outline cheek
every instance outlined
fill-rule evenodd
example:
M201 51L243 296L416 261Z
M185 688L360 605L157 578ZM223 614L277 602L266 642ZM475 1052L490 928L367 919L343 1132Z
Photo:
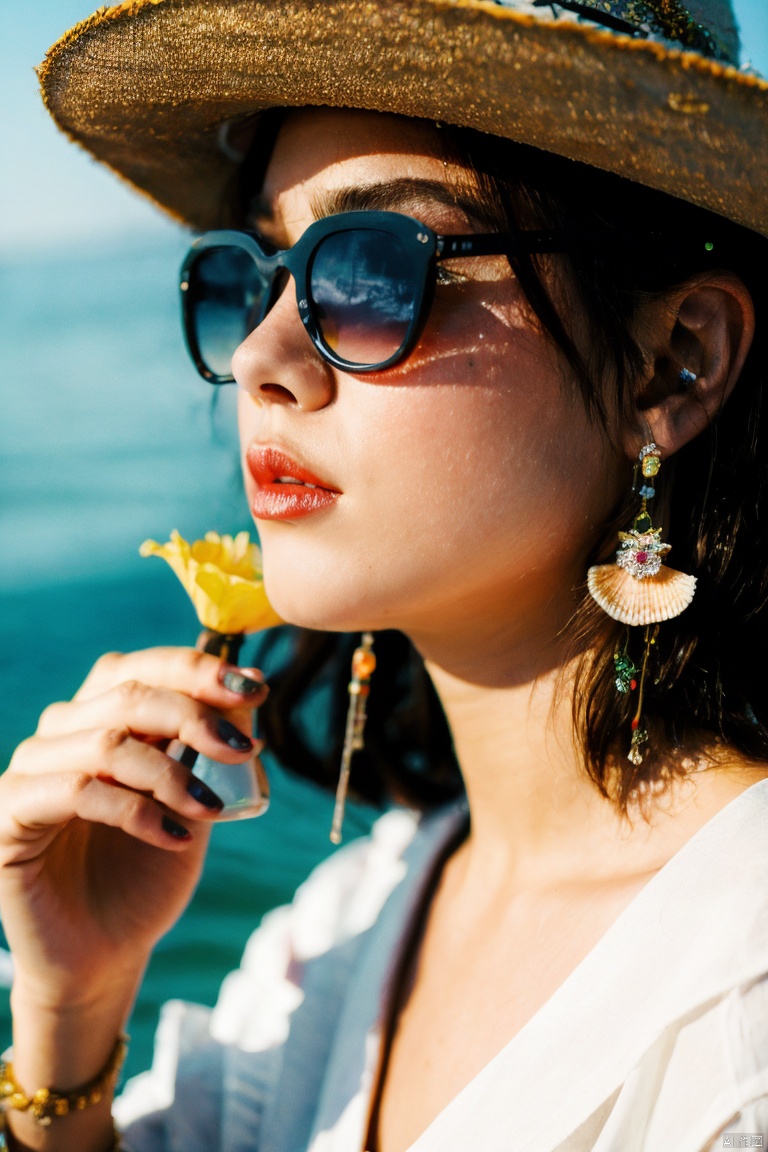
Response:
M401 511L410 510L401 525L401 539L411 523L422 529L426 521L434 535L442 533L445 540L483 536L488 547L508 548L510 535L521 545L530 537L540 543L550 521L567 536L562 521L572 524L581 539L595 493L590 492L591 477L605 465L605 451L601 435L588 423L581 398L565 379L551 342L530 325L516 294L507 284L475 301L471 289L464 291L464 307L434 307L422 339L404 369L406 383L394 397L387 388L380 423L386 430L386 451L392 455L391 490ZM375 486L374 459L368 485Z
M461 386L443 385L437 394L403 397L408 413L393 421L385 452L390 465L385 499L380 500L382 515L389 510L390 546L419 555L428 563L445 559L460 566L470 553L481 562L503 557L506 564L513 551L530 564L539 564L549 542L569 535L568 525L578 526L573 533L574 543L583 536L583 485L569 440L579 413L554 410L542 403L540 380L517 365L518 378L502 387L490 384L488 379L503 373L503 367L480 354L472 367L467 362ZM377 490L376 466L372 463L364 487L370 492Z
M298 523L260 523L268 592L275 606L287 619L310 627L350 630L366 627L413 627L439 605L453 619L462 602L497 604L514 596L521 604L580 578L577 569L598 519L606 513L596 478L605 464L605 451L595 430L588 425L580 399L568 399L548 345L528 328L511 340L509 326L491 309L484 310L474 347L466 329L450 349L438 340L430 354L428 332L417 364L409 357L409 370L366 378L340 378L336 403L313 415L314 433L326 459L333 460L343 497L328 513ZM241 435L246 444L252 438L256 416L247 400L241 403Z
M336 561L335 584L349 605L372 606L384 616L370 625L417 629L419 621L441 609L444 620L484 603L495 612L506 602L514 613L571 586L584 575L580 568L597 520L606 510L595 505L594 468L600 464L599 445L593 444L591 462L588 438L581 438L582 415L579 403L541 403L546 380L517 368L521 376L500 389L487 383L497 368L482 357L477 363L476 380L430 389L405 390L380 412L380 438L370 437L358 460L356 481L347 492L350 532Z
M417 344L404 363L377 376L383 382L412 382L422 387L456 382L471 384L479 377L490 387L503 387L511 379L509 370L513 363L516 374L556 369L555 361L542 337L532 326L518 282L507 280L437 286L425 326Z

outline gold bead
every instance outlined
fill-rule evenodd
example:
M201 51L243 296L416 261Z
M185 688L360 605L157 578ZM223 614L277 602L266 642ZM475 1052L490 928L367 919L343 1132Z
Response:
M376 657L374 653L363 648L359 648L353 653L352 664L352 672L354 676L360 679L370 679L376 667Z
M651 478L656 476L660 469L661 463L660 456L653 454L649 454L643 458L641 467L642 475L646 478Z
M99 1076L71 1093L59 1094L49 1088L38 1089L31 1097L27 1097L15 1082L12 1063L0 1061L0 1098L6 1101L5 1107L30 1112L38 1124L44 1127L49 1126L53 1117L65 1116L74 1109L83 1110L103 1099L104 1087L117 1081L120 1067L127 1051L127 1037L120 1036L106 1065ZM3 1109L0 1113L0 1132L2 1129Z

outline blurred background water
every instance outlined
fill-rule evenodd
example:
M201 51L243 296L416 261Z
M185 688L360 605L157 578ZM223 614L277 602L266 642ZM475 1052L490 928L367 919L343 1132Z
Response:
M133 244L47 256L40 253L0 261L0 333L2 337L4 410L0 430L0 539L0 638L0 756L5 766L15 744L31 732L46 702L70 698L101 651L194 642L199 627L183 590L165 564L139 558L136 548L147 535L164 540L172 527L191 539L211 528L233 532L252 524L240 490L232 389L222 389L213 405L213 391L195 376L184 352L177 319L176 279L186 237L172 233ZM245 940L265 910L290 898L297 884L330 849L331 798L282 773L266 756L274 796L267 816L225 825L215 831L203 880L188 913L156 950L131 1026L130 1071L147 1065L158 1006L171 995L211 1003L224 973L237 964ZM368 829L368 814L353 808L345 839ZM0 1045L9 1043L7 991L0 998Z
M189 365L181 344L176 301L177 270L190 238L57 134L38 98L33 67L63 30L90 13L87 0L0 0L0 559L0 769L49 701L70 698L99 653L163 643L193 644L198 626L184 595L165 564L138 558L137 547L148 536L164 539L174 526L189 538L213 528L229 532L251 525L239 488L232 390L221 390L217 404ZM274 790L271 811L260 820L229 824L216 830L203 879L187 914L156 950L131 1026L130 1071L146 1066L158 1005L171 995L211 1003L224 973L237 963L244 941L265 910L290 896L296 885L327 851L332 801L310 785L285 776L266 756ZM768 19L764 0L735 0L746 48L743 56L768 75ZM8 966L0 950L0 1049L9 1041ZM346 839L366 831L372 814L353 808L345 829Z

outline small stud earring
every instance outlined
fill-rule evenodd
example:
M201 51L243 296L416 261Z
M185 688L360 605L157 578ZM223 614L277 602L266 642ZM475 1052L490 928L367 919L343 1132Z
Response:
M678 380L683 390L685 390L695 383L698 378L697 375L687 368L683 368L679 373Z

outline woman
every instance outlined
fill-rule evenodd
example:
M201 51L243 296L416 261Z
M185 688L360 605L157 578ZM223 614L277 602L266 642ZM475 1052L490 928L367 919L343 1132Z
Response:
M271 5L145 0L98 13L54 48L43 70L44 93L63 127L162 203L200 227L237 223L260 237L218 236L196 248L183 280L190 349L207 378L237 380L245 485L262 540L268 595L284 619L318 632L402 631L422 657L445 714L469 803L419 819L400 809L314 874L291 907L265 920L212 1015L178 1004L165 1014L154 1072L130 1085L118 1112L127 1149L528 1149L704 1149L768 1127L768 949L764 896L768 699L744 652L765 635L763 537L754 513L763 490L763 259L768 219L758 140L766 122L766 86L726 65L737 50L728 6L614 2L511 5ZM206 654L159 649L101 659L72 703L53 705L1 781L2 917L15 955L13 1084L46 1088L37 1124L22 1092L8 1102L9 1147L100 1151L114 1145L109 1111L121 1031L151 946L180 913L198 876L219 800L163 751L173 738L232 763L252 754L248 715L265 693L236 691L228 668ZM451 792L444 728L432 766L413 765L418 724L375 715L375 682L367 753L371 768L400 800ZM292 746L274 692L268 726L278 747ZM410 700L393 653L382 692ZM246 330L227 344L222 308ZM677 568L662 565L671 539Z

